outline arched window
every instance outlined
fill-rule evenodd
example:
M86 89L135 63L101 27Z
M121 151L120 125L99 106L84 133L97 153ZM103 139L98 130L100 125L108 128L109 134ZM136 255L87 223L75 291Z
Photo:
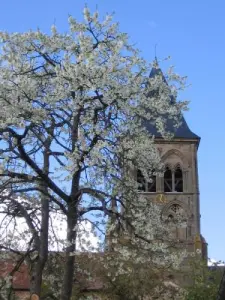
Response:
M151 182L148 182L148 192L156 192L156 177L154 174L151 178Z
M145 179L141 171L139 170L138 169L137 174L138 190L141 191L145 191L146 189L146 184Z
M183 192L183 174L180 165L176 165L178 166L173 170L172 170L167 166L165 171L164 174L164 192Z
M173 238L181 240L185 240L187 237L188 236L187 231L187 226L182 222L185 222L185 213L182 207L178 204L172 204L169 208L167 212L167 221L169 226L171 226L171 233Z
M172 192L173 190L172 176L172 172L170 168L168 167L166 167L166 169L164 173L164 192Z
M174 222L174 216L171 214L169 214L167 219L168 219L169 222Z
M151 178L151 182L146 182L146 181L141 171L139 169L137 172L137 181L139 185L138 189L139 191L148 192L156 192L156 177L154 174Z
M175 170L175 174L174 178L175 176L174 190L177 192L183 192L183 176L182 171L179 165L178 165Z

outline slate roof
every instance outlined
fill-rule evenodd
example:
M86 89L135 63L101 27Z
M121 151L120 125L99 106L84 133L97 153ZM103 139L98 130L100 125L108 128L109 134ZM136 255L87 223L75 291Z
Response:
M180 122L180 126L177 128L175 128L172 120L168 118L167 117L166 124L166 131L171 133L174 135L173 138L186 139L195 139L199 140L200 138L199 136L192 132L188 126L184 117L182 115ZM157 130L156 126L148 121L144 121L144 125L149 132L157 138L161 138L162 137L160 133Z
M166 130L174 135L174 138L185 139L195 139L200 140L200 137L191 131L183 115L182 114L180 121L181 124L178 128L174 128L173 120L170 119L166 116L165 115L166 121ZM148 121L144 121L144 125L149 132L157 138L161 138L162 137L160 133L157 130L155 125ZM162 76L164 82L167 84L166 78L165 77L161 69L158 67L157 60L155 65L152 69L150 73L149 77L152 78L158 75ZM171 98L171 102L175 100Z
M167 82L164 75L162 71L158 66L157 59L155 63L155 64L151 70L149 77L152 78L158 75L162 76L164 82L167 83Z

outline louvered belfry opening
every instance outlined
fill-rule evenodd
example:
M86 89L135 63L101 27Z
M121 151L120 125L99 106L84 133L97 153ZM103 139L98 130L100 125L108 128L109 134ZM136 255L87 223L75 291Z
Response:
M164 192L172 192L173 190L172 176L172 172L170 168L167 166L165 171L164 174Z
M176 192L183 192L183 176L182 171L180 165L178 165L175 170L175 174L174 175L175 179L174 188Z
M139 191L148 192L156 192L156 176L154 175L151 176L151 181L149 182L146 181L141 171L139 169L137 172L137 181L139 185L138 189Z

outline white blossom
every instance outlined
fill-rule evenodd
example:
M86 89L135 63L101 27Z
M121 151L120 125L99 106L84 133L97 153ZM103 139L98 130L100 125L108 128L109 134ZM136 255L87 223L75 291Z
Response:
M84 251L95 251L102 246L106 229L107 216L113 214L122 218L122 206L132 217L132 223L139 235L143 235L152 243L142 243L144 252L154 254L147 259L149 263L178 265L183 255L171 255L166 248L166 244L154 240L155 236L164 232L165 228L160 222L157 209L139 197L137 182L131 171L139 169L150 183L152 173L157 169L159 174L163 166L153 137L143 125L143 121L154 124L163 137L172 137L165 130L165 115L169 115L176 125L179 120L181 110L186 107L186 102L171 102L170 80L172 80L172 92L175 97L179 88L183 86L184 79L170 71L167 84L160 76L149 78L150 66L140 55L138 50L129 44L128 35L119 31L118 24L114 24L110 14L101 22L96 11L93 15L86 6L83 12L85 22L79 22L70 16L68 21L70 30L65 34L59 32L53 24L51 30L53 34L47 35L39 30L22 33L14 33L0 32L1 47L0 56L0 102L1 110L0 128L1 152L0 179L1 205L8 218L2 224L0 242L7 247L24 249L28 246L37 250L37 242L41 232L40 228L43 197L47 197L49 213L49 249L53 248L57 240L60 250L65 246L72 256L80 249ZM131 258L142 263L144 258L136 252L130 254L125 247L118 250L126 260ZM108 228L112 229L119 224L117 217ZM90 224L89 230L82 229L81 224ZM7 225L12 216L14 229ZM118 205L111 210L111 205L114 201ZM67 223L66 235L60 228L64 228ZM27 238L31 238L30 245L26 245ZM118 272L126 272L121 265ZM98 242L93 246L92 242L95 237ZM159 249L163 259L156 255ZM137 245L137 238L132 242Z

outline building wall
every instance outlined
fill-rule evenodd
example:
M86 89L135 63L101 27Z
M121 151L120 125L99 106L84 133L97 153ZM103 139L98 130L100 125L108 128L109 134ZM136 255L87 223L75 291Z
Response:
M183 192L164 192L164 177L156 177L156 192L144 192L145 196L151 201L157 202L161 207L162 211L162 215L165 219L170 213L173 213L171 209L178 206L182 208L184 216L187 221L187 228L177 229L177 239L186 240L189 251L193 250L195 237L200 234L200 216L199 193L198 173L197 162L197 141L174 140L169 142L157 141L156 139L156 143L160 153L163 163L174 171L177 165L181 167L183 178Z

